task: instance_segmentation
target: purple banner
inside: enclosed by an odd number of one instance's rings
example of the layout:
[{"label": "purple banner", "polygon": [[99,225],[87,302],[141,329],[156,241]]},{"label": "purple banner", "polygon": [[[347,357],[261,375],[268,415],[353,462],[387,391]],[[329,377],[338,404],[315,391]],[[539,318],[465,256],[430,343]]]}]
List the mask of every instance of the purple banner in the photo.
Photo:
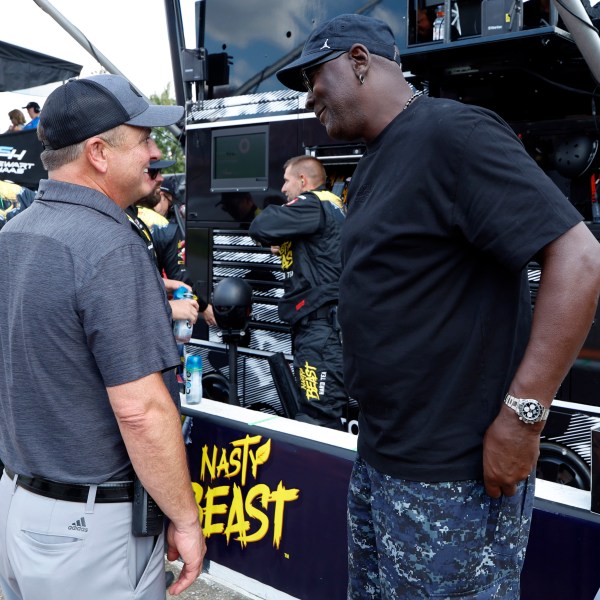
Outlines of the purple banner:
[{"label": "purple banner", "polygon": [[347,570],[346,496],[354,453],[331,446],[235,422],[225,425],[195,416],[189,438],[188,454],[194,489],[208,548],[207,558],[217,563],[298,598],[326,598],[330,600],[346,599]]}]

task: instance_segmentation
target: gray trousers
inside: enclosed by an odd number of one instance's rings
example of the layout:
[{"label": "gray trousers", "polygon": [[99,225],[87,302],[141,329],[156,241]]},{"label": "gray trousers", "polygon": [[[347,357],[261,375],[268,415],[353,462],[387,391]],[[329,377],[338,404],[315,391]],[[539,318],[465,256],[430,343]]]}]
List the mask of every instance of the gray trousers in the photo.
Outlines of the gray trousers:
[{"label": "gray trousers", "polygon": [[0,584],[6,600],[63,600],[67,598],[126,600],[165,600],[164,533],[156,537],[135,537],[131,535],[132,502],[110,503],[95,503],[91,497],[87,503],[69,502],[47,498],[30,492],[18,486],[4,473],[0,482]]}]

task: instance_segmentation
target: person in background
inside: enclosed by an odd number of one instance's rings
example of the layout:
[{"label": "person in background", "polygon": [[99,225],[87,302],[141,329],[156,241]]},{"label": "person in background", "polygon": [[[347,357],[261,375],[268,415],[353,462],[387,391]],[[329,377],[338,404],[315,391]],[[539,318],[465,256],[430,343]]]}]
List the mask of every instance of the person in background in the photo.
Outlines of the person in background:
[{"label": "person in background", "polygon": [[150,164],[151,174],[156,180],[156,185],[151,194],[139,200],[136,204],[137,214],[150,229],[157,225],[164,226],[169,222],[165,216],[164,211],[160,210],[159,205],[162,201],[161,188],[165,180],[161,170],[168,167],[162,166],[172,164],[176,161],[162,160]]},{"label": "person in background", "polygon": [[185,203],[181,199],[182,191],[181,184],[178,175],[172,175],[168,177],[165,177],[163,182],[160,187],[161,196],[161,200],[156,210],[161,214],[171,223],[178,224],[183,232],[185,228]]},{"label": "person in background", "polygon": [[[180,577],[169,589],[176,596],[199,576],[206,548],[191,487],[177,400],[163,382],[162,372],[173,371],[180,363],[163,282],[140,236],[132,228],[123,210],[156,186],[148,172],[150,162],[160,158],[160,152],[151,136],[151,128],[176,123],[183,115],[182,107],[149,105],[123,77],[106,74],[71,80],[53,91],[45,102],[37,134],[44,147],[41,157],[50,179],[41,181],[35,203],[0,230],[0,352],[0,458],[6,466],[0,484],[0,585],[6,600],[64,597],[165,600],[164,531],[149,535],[133,535],[133,511],[143,506],[133,501],[135,475],[169,521],[166,536],[170,561],[180,557],[184,564]],[[74,109],[82,118],[71,119]]]},{"label": "person in background", "polygon": [[429,7],[417,8],[417,27],[416,34],[417,32],[416,43],[422,43],[432,41],[433,37],[433,23],[436,17],[436,6],[431,6]]},{"label": "person in background", "polygon": [[220,206],[223,211],[227,213],[236,221],[242,223],[245,229],[248,225],[261,211],[254,202],[251,192],[223,192],[220,199],[215,206]]},{"label": "person in background", "polygon": [[[552,399],[582,346],[595,313],[600,285],[600,247],[577,211],[536,164],[509,126],[493,112],[447,99],[428,97],[414,90],[404,78],[393,33],[385,21],[355,14],[341,15],[314,28],[299,58],[276,73],[284,86],[308,92],[305,108],[313,110],[332,139],[365,141],[367,149],[353,174],[348,194],[348,214],[342,234],[342,269],[339,292],[339,313],[344,343],[344,382],[360,406],[357,452],[348,495],[349,581],[348,599],[489,598],[516,600],[532,514],[535,470],[540,438]],[[526,266],[533,257],[543,266],[533,318]]]},{"label": "person in background", "polygon": [[31,120],[23,126],[23,130],[36,129],[38,126],[40,119],[40,112],[41,110],[38,102],[30,102],[24,107],[27,111]]},{"label": "person in background", "polygon": [[[161,275],[168,296],[173,320],[188,320],[195,325],[199,312],[199,305],[196,299],[171,299],[172,293],[183,285],[191,291],[191,284],[165,272],[150,228],[139,215],[140,209],[136,203],[125,208],[125,213],[134,231],[141,237],[147,248],[149,256]],[[157,189],[162,179],[161,168],[168,168],[174,161],[152,161],[147,171],[149,176],[154,182]],[[151,193],[147,198],[152,197]]]},{"label": "person in background", "polygon": [[160,198],[159,202],[155,208],[156,211],[172,223],[171,216],[175,208],[176,200],[177,199],[176,180],[172,177],[164,178],[164,179],[159,188]]},{"label": "person in background", "polygon": [[[185,241],[179,226],[169,221],[155,210],[161,202],[168,203],[169,199],[163,200],[166,194],[162,189],[166,182],[161,170],[173,165],[176,161],[164,160],[151,163],[149,171],[150,175],[156,182],[155,190],[128,209],[132,217],[138,219],[138,226],[141,230],[146,229],[145,236],[150,239],[158,268],[165,279],[165,284],[169,293],[180,287],[182,282],[191,290],[193,283],[188,275],[185,264]],[[197,304],[196,309],[201,313],[203,318],[208,325],[217,326],[212,306],[202,296],[197,296]],[[170,300],[174,319],[187,319],[187,316],[180,316],[178,306],[188,300]],[[196,323],[197,313],[191,322]]]},{"label": "person in background", "polygon": [[12,109],[8,114],[9,119],[11,124],[5,133],[9,133],[22,130],[26,122],[25,118],[21,110],[17,109]]},{"label": "person in background", "polygon": [[8,221],[31,205],[35,197],[35,193],[31,190],[13,182],[0,180],[0,229]]},{"label": "person in background", "polygon": [[278,308],[280,319],[291,324],[295,376],[300,389],[301,407],[296,419],[336,429],[342,429],[342,419],[348,404],[342,373],[342,349],[337,320],[338,281],[341,270],[340,255],[340,238],[345,216],[345,210],[340,199],[325,188],[326,174],[322,163],[313,157],[303,155],[289,159],[284,166],[284,183],[281,191],[286,195],[288,202],[282,206],[271,204],[255,217],[250,226],[249,235],[262,244],[270,246],[273,253],[279,254],[285,276],[284,295],[279,301]]}]

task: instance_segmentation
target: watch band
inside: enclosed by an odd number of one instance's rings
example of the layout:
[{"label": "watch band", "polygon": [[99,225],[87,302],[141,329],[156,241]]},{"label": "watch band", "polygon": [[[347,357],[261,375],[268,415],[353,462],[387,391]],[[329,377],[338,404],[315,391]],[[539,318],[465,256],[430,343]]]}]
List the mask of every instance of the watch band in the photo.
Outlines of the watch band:
[{"label": "watch band", "polygon": [[550,412],[550,408],[545,408],[540,402],[534,399],[525,399],[517,398],[509,394],[507,394],[504,399],[504,403],[517,413],[519,419],[528,424],[531,424],[547,420]]}]

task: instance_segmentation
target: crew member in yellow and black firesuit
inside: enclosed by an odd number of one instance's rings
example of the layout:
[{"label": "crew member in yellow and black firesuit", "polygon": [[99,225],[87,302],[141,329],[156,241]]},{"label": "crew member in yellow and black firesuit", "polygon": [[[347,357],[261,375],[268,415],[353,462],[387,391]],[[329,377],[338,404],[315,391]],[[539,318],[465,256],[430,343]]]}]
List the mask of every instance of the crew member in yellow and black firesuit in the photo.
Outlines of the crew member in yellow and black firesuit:
[{"label": "crew member in yellow and black firesuit", "polygon": [[[182,237],[177,235],[178,226],[170,223],[163,215],[154,211],[152,207],[159,203],[163,194],[162,188],[165,183],[161,170],[174,165],[176,161],[168,160],[152,161],[148,170],[151,178],[156,181],[156,188],[150,195],[124,210],[134,229],[147,244],[149,253],[163,278],[168,295],[172,293],[183,283],[191,289],[193,284],[185,269],[184,250],[184,241]],[[197,296],[197,301],[200,313],[208,325],[216,325],[212,307],[204,298]],[[190,307],[184,303],[177,300],[171,300],[170,305],[174,312],[173,319],[187,319]]]},{"label": "crew member in yellow and black firesuit", "polygon": [[337,322],[338,282],[341,270],[340,251],[340,236],[345,217],[345,209],[340,198],[325,189],[326,174],[322,165],[315,157],[299,156],[288,160],[284,166],[284,183],[282,190],[289,202],[282,206],[270,205],[254,218],[249,229],[251,237],[264,245],[278,246],[285,278],[284,295],[279,302],[278,310],[280,319],[291,324],[295,375],[301,391],[301,411],[295,419],[336,429],[342,429],[341,417],[346,416],[348,398],[343,384],[341,339]]}]

